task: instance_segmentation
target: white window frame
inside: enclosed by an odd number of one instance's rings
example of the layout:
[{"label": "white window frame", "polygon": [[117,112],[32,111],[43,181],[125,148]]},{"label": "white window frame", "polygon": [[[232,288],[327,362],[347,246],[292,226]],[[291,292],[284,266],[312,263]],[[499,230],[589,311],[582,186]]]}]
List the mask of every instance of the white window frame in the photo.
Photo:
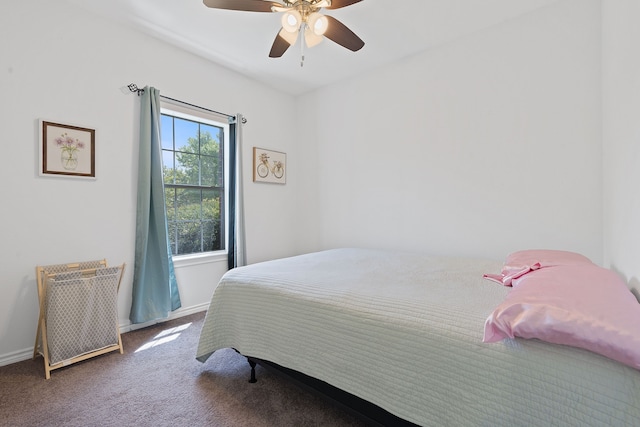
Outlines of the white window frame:
[{"label": "white window frame", "polygon": [[224,115],[178,102],[161,98],[161,114],[165,114],[189,120],[224,128],[224,139],[223,143],[224,157],[223,159],[224,163],[224,235],[225,249],[221,250],[179,255],[172,255],[174,267],[179,267],[223,261],[227,261],[228,248],[226,247],[228,242],[229,206],[229,144],[229,133],[230,129],[228,117]]}]

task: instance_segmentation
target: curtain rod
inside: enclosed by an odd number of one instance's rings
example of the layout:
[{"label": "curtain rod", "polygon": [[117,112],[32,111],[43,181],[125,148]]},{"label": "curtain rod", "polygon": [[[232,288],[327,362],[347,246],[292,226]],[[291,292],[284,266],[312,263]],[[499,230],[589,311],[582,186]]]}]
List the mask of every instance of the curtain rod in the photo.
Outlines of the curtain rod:
[{"label": "curtain rod", "polygon": [[[179,100],[169,97],[160,94],[160,97],[170,101],[172,101],[196,108],[206,111],[225,116],[230,119],[235,119],[236,116],[199,106]],[[127,86],[130,92],[136,92],[139,97],[143,92],[144,94],[144,89],[139,88],[136,84],[132,83]],[[242,123],[245,124],[247,123],[247,119],[244,117],[242,117]]]}]

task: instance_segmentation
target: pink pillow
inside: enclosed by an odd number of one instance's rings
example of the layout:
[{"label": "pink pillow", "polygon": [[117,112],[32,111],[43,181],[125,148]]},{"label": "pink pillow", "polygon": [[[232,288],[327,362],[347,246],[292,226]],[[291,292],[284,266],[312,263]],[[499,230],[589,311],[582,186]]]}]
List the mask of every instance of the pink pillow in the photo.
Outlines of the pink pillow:
[{"label": "pink pillow", "polygon": [[508,256],[504,264],[500,275],[490,274],[485,274],[484,277],[502,284],[506,286],[511,286],[511,281],[529,272],[541,268],[561,265],[592,264],[591,260],[580,254],[568,251],[554,250],[523,250],[512,253]]},{"label": "pink pillow", "polygon": [[508,337],[535,338],[553,343],[573,346],[590,350],[640,370],[640,305],[619,275],[612,271],[592,264],[583,264],[543,268],[525,275],[513,281],[513,288],[502,302],[485,321],[484,342],[496,342]]}]

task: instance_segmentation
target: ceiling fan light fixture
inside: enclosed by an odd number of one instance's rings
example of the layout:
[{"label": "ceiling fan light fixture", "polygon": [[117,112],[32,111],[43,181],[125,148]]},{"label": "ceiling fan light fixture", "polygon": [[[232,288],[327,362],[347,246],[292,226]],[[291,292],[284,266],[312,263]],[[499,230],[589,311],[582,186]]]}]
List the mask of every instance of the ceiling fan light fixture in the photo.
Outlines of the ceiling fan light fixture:
[{"label": "ceiling fan light fixture", "polygon": [[321,35],[315,34],[315,32],[307,25],[304,32],[305,41],[307,48],[311,48],[319,44],[323,40],[323,36]]},{"label": "ceiling fan light fixture", "polygon": [[298,33],[296,32],[291,32],[287,31],[283,28],[279,33],[280,37],[281,37],[290,45],[294,45],[296,42],[298,37]]},{"label": "ceiling fan light fixture", "polygon": [[202,0],[206,8],[253,12],[275,12],[282,13],[281,19],[282,25],[272,44],[268,57],[279,58],[301,37],[300,47],[302,59],[301,66],[304,59],[304,50],[306,46],[314,46],[321,42],[325,37],[331,41],[354,52],[359,50],[366,44],[357,35],[341,22],[330,15],[325,15],[318,13],[324,9],[332,10],[339,9],[359,3],[364,0]]},{"label": "ceiling fan light fixture", "polygon": [[315,35],[320,36],[324,35],[328,27],[328,19],[323,15],[317,12],[312,12],[309,16],[307,20],[309,26]]},{"label": "ceiling fan light fixture", "polygon": [[302,22],[302,18],[300,14],[297,10],[290,10],[283,14],[282,19],[282,27],[288,32],[293,33],[298,31]]}]

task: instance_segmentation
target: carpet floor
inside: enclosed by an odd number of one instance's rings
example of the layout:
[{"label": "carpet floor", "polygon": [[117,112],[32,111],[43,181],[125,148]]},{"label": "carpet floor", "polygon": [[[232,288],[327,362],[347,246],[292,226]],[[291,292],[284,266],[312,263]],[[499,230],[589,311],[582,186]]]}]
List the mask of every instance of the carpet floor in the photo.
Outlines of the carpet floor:
[{"label": "carpet floor", "polygon": [[125,353],[113,352],[53,371],[49,380],[45,379],[42,357],[0,367],[0,426],[63,426],[67,427],[120,426],[346,426],[360,427],[365,425],[363,421],[322,399],[303,390],[279,375],[260,366],[255,369],[259,381],[253,385],[248,382],[250,370],[246,359],[232,350],[217,351],[205,364],[194,359],[204,312],[122,334]]}]

